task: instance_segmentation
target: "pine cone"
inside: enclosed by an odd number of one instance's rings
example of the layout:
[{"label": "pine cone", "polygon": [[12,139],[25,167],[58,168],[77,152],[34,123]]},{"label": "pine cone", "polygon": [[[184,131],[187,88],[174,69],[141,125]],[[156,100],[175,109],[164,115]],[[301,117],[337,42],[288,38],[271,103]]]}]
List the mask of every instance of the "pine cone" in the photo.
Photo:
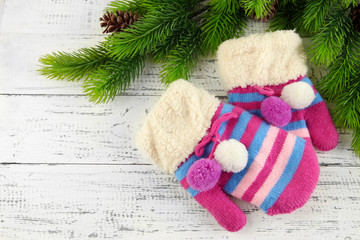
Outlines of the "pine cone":
[{"label": "pine cone", "polygon": [[360,32],[360,5],[355,6],[352,10],[351,15],[351,16],[354,28],[356,31]]},{"label": "pine cone", "polygon": [[117,32],[121,31],[126,28],[130,27],[134,22],[138,21],[141,17],[141,15],[136,12],[132,13],[127,10],[124,12],[120,10],[116,10],[116,13],[110,12],[109,14],[108,10],[100,19],[101,23],[100,24],[101,27],[105,27],[105,31],[104,29],[103,33]]},{"label": "pine cone", "polygon": [[267,15],[262,18],[258,18],[255,13],[251,15],[251,18],[255,19],[253,20],[258,20],[262,22],[266,22],[274,17],[277,12],[278,5],[278,1],[276,0],[274,0],[274,1],[271,7],[271,11]]}]

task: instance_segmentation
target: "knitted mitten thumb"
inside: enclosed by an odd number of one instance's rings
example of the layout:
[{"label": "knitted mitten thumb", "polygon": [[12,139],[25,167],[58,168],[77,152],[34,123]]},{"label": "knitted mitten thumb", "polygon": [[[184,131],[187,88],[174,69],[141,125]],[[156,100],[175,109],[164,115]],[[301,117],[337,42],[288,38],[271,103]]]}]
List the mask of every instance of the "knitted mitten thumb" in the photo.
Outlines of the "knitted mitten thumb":
[{"label": "knitted mitten thumb", "polygon": [[[148,115],[144,123],[137,136],[137,143],[140,149],[152,162],[168,173],[174,173],[180,183],[194,198],[198,203],[210,212],[221,226],[229,231],[239,231],[246,223],[246,219],[245,215],[237,205],[231,201],[229,197],[222,189],[226,182],[223,180],[227,173],[223,172],[219,163],[209,158],[200,159],[197,155],[202,154],[200,148],[198,152],[193,152],[199,142],[206,134],[206,132],[212,124],[212,118],[220,103],[219,100],[204,91],[193,86],[182,79],[172,83],[153,109]],[[177,171],[180,166],[182,171]]]}]

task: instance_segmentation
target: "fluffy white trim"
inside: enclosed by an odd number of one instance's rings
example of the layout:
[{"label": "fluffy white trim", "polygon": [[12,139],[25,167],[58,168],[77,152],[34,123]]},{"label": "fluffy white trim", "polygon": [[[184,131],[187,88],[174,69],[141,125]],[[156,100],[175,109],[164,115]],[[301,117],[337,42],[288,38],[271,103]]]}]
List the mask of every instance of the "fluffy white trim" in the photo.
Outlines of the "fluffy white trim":
[{"label": "fluffy white trim", "polygon": [[315,98],[315,94],[313,88],[308,83],[304,82],[295,82],[293,83],[285,86],[282,91],[281,94],[281,99],[288,103],[292,109],[302,109],[307,107],[312,103]]},{"label": "fluffy white trim", "polygon": [[236,39],[227,40],[220,45],[217,53],[218,63],[218,67],[224,88],[228,91],[236,87],[245,87],[249,85],[265,86],[266,85],[276,85],[288,82],[289,80],[298,78],[298,77],[307,73],[306,56],[304,52],[301,39],[298,34],[293,31],[276,31],[274,32],[250,35]]},{"label": "fluffy white trim", "polygon": [[219,100],[204,90],[195,87],[187,81],[183,80],[177,80],[169,86],[169,87],[146,118],[144,123],[137,136],[137,144],[140,150],[152,161],[166,172],[174,173],[178,166],[193,152],[195,147],[202,138],[206,134],[206,130],[210,127],[212,118],[220,104]]},{"label": "fluffy white trim", "polygon": [[216,160],[221,164],[222,168],[223,171],[236,173],[244,169],[246,166],[248,159],[248,152],[244,144],[234,139],[230,139],[228,140],[222,141],[217,147],[214,154]]}]

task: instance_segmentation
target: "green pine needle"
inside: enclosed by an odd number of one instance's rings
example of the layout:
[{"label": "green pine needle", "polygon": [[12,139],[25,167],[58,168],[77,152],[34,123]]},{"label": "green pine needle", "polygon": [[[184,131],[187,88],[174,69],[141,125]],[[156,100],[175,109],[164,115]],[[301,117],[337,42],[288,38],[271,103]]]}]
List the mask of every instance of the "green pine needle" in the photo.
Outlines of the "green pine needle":
[{"label": "green pine needle", "polygon": [[226,13],[217,11],[211,7],[208,12],[205,14],[204,19],[205,20],[202,24],[201,28],[202,32],[202,50],[206,53],[214,54],[217,50],[218,46],[224,41],[236,37],[238,37],[244,34],[244,28],[246,28],[246,19],[244,13],[239,8],[239,11],[233,14]]},{"label": "green pine needle", "polygon": [[325,22],[326,17],[330,10],[332,5],[331,2],[333,0],[305,0],[305,7],[301,25],[302,29],[309,33],[313,33],[318,32]]},{"label": "green pine needle", "polygon": [[351,146],[355,154],[359,159],[360,157],[360,126],[359,126],[353,129],[353,135],[352,135],[353,137],[352,141]]},{"label": "green pine needle", "polygon": [[200,31],[193,25],[193,29],[189,29],[187,33],[182,35],[179,40],[179,44],[169,51],[169,53],[166,57],[162,62],[163,69],[160,73],[161,81],[167,85],[174,81],[178,79],[184,79],[188,80],[197,64],[199,56],[201,53],[200,45],[201,41]]},{"label": "green pine needle", "polygon": [[270,23],[269,30],[273,31],[282,30],[289,30],[298,28],[299,24],[299,18],[302,14],[303,8],[304,8],[302,4],[303,3],[299,4],[299,1],[295,0],[294,1],[280,2],[281,3],[277,10],[277,13],[276,13],[274,18],[272,19]]},{"label": "green pine needle", "polygon": [[106,39],[106,44],[110,51],[110,56],[118,60],[128,57],[132,57],[138,54],[143,55],[151,52],[158,44],[163,42],[174,30],[180,26],[187,20],[189,13],[186,9],[182,8],[182,5],[174,2],[169,5],[161,5],[147,14],[150,16],[142,18],[140,21],[134,23],[132,26],[135,29],[127,29],[124,31],[111,36]]},{"label": "green pine needle", "polygon": [[271,12],[272,6],[274,4],[274,0],[240,0],[245,10],[247,16],[256,15],[256,17],[261,19],[267,15]]},{"label": "green pine needle", "polygon": [[238,0],[211,0],[210,3],[210,4],[213,8],[215,10],[219,12],[226,13],[235,14],[238,12],[241,7],[240,1]]},{"label": "green pine needle", "polygon": [[[164,60],[169,53],[171,49],[172,49],[177,45],[178,45],[182,36],[188,32],[188,28],[189,26],[185,24],[181,26],[180,25],[178,29],[174,29],[174,30],[170,35],[166,37],[164,41],[159,43],[154,49],[154,50],[151,54],[152,57],[155,62],[158,63]],[[192,21],[188,21],[186,22],[190,22]]]},{"label": "green pine needle", "polygon": [[321,28],[319,33],[318,33],[311,38],[311,46],[308,52],[310,56],[310,60],[316,64],[328,66],[335,61],[336,58],[340,53],[345,43],[345,40],[350,31],[352,31],[352,22],[350,17],[345,10],[338,9],[338,10],[332,12],[329,16],[324,27]]},{"label": "green pine needle", "polygon": [[360,34],[353,29],[346,38],[344,45],[340,54],[333,63],[329,67],[329,72],[319,83],[319,89],[323,95],[327,97],[331,101],[335,100],[338,96],[338,94],[344,92],[346,88],[353,84],[351,79],[359,75],[360,53]]},{"label": "green pine needle", "polygon": [[359,79],[353,79],[354,83],[350,86],[345,88],[343,92],[339,92],[335,99],[336,105],[333,111],[333,118],[336,125],[340,127],[352,129],[360,127],[360,84]]},{"label": "green pine needle", "polygon": [[140,75],[145,64],[145,55],[136,55],[136,56],[118,61],[111,60],[107,62],[107,64],[102,66],[102,68],[92,74],[89,78],[85,80],[83,85],[84,91],[88,96],[89,100],[95,103],[105,103],[115,98],[115,96],[120,94],[127,89],[134,80]]},{"label": "green pine needle", "polygon": [[127,10],[131,12],[135,12],[135,11],[141,15],[146,14],[147,10],[145,6],[144,5],[144,0],[116,0],[110,2],[105,10],[111,11],[114,12],[117,10],[119,10],[123,11]]},{"label": "green pine needle", "polygon": [[86,48],[82,48],[76,51],[71,53],[61,52],[56,52],[42,56],[39,60],[41,64],[40,69],[37,71],[42,75],[47,77],[47,78],[59,80],[77,81],[84,78],[87,78],[91,72],[97,70],[100,66],[105,64],[108,61],[107,52],[105,48],[101,46],[95,46],[97,47]]}]

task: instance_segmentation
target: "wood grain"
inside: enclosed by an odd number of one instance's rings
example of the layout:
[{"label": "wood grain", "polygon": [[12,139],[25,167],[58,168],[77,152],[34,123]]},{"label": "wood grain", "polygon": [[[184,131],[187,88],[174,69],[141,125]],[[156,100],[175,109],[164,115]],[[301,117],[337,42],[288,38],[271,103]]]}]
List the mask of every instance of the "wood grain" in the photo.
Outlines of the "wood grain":
[{"label": "wood grain", "polygon": [[[3,162],[14,163],[68,163],[85,164],[89,163],[132,164],[138,163],[145,164],[149,163],[141,157],[136,148],[134,138],[146,114],[159,98],[158,96],[135,96],[119,97],[113,102],[102,105],[95,105],[87,101],[86,97],[80,96],[40,96],[6,95],[0,97],[0,102],[3,106],[2,111],[12,114],[3,115],[0,119],[0,145],[9,150],[3,154]],[[322,165],[341,166],[360,166],[359,162],[355,158],[349,146],[351,139],[350,133],[340,133],[339,147],[329,152],[318,152],[319,161]]]},{"label": "wood grain", "polygon": [[236,202],[247,213],[247,224],[240,232],[230,233],[223,230],[209,214],[192,199],[186,191],[182,189],[173,177],[161,173],[150,166],[52,166],[12,165],[0,167],[0,187],[1,191],[0,202],[0,239],[88,239],[92,238],[105,239],[261,239],[311,239],[316,235],[316,239],[357,239],[360,225],[360,195],[360,172],[359,168],[344,167],[340,168],[322,167],[320,181],[313,195],[306,206],[291,214],[270,217],[260,210],[244,202]]}]

